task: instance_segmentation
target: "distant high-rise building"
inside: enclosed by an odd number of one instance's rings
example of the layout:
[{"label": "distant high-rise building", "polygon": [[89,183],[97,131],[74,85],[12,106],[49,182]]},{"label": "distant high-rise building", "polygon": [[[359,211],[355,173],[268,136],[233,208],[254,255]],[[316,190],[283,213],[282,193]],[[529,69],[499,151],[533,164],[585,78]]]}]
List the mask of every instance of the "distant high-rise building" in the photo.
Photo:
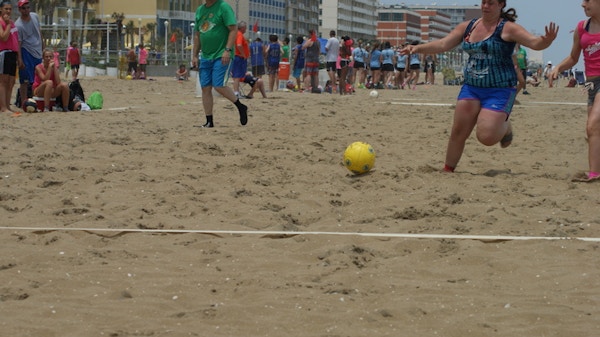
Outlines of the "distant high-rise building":
[{"label": "distant high-rise building", "polygon": [[323,37],[329,37],[329,30],[335,30],[338,37],[346,35],[350,36],[355,40],[371,40],[376,37],[377,21],[377,16],[376,11],[377,5],[377,1],[373,0],[329,0],[321,2],[319,9],[320,13],[320,32]]},{"label": "distant high-rise building", "polygon": [[377,39],[383,41],[388,41],[393,45],[399,45],[405,42],[411,42],[415,41],[426,42],[442,38],[448,34],[451,30],[451,16],[436,7],[413,7],[402,5],[393,6],[379,6],[377,9],[378,20],[377,27]]}]

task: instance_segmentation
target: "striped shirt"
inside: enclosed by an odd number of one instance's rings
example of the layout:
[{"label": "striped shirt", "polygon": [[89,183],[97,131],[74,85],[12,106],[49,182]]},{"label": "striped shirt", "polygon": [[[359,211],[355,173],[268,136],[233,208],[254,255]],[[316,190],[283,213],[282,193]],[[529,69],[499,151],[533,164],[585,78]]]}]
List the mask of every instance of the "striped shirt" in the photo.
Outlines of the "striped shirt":
[{"label": "striped shirt", "polygon": [[469,54],[469,59],[464,71],[464,75],[465,83],[472,86],[486,88],[504,88],[517,86],[517,76],[514,67],[512,56],[515,47],[515,43],[502,40],[501,35],[506,20],[502,20],[497,26],[493,34],[488,38],[482,41],[474,42],[469,42],[468,37],[473,28],[477,19],[473,19],[466,29],[462,44],[462,49]]}]

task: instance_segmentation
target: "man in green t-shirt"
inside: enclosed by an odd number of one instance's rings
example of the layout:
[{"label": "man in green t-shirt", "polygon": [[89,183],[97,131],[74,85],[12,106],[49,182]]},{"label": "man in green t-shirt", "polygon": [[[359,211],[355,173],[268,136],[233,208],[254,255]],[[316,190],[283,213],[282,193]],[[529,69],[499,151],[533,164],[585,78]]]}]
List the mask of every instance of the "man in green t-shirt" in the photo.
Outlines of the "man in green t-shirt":
[{"label": "man in green t-shirt", "polygon": [[523,92],[521,92],[525,95],[527,95],[530,93],[526,90],[527,68],[527,53],[525,49],[520,45],[518,45],[517,48],[517,55],[516,55],[518,66],[525,80],[525,82],[523,85]]},{"label": "man in green t-shirt", "polygon": [[[205,4],[196,9],[195,22],[194,52],[193,65],[199,67],[199,78],[202,89],[202,100],[207,122],[202,127],[214,127],[213,118],[213,97],[212,92],[213,88],[221,95],[235,104],[238,109],[240,117],[240,124],[247,125],[247,106],[241,103],[227,83],[229,76],[230,65],[234,55],[233,50],[237,34],[237,24],[234,12],[230,5],[222,0],[206,0]],[[198,56],[202,52],[200,63]]]}]

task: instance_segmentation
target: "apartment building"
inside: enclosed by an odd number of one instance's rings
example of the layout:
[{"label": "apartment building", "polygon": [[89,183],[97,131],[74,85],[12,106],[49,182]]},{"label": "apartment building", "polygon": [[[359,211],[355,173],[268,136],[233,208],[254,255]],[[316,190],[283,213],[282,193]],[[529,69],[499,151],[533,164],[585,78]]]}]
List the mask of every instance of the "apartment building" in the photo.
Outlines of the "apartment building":
[{"label": "apartment building", "polygon": [[393,45],[399,45],[405,42],[410,42],[415,41],[426,42],[442,38],[448,34],[452,28],[451,16],[447,13],[436,7],[430,7],[426,8],[401,5],[393,5],[391,6],[379,6],[377,9],[377,39],[383,41],[388,41]]},{"label": "apartment building", "polygon": [[322,37],[329,37],[329,30],[335,30],[338,36],[342,36],[346,35],[350,36],[355,40],[372,40],[376,38],[377,22],[377,1],[373,0],[333,0],[329,1],[320,1],[319,12],[319,19],[320,23],[319,27]]},{"label": "apartment building", "polygon": [[287,21],[286,32],[298,36],[308,36],[310,30],[312,29],[320,31],[319,9],[319,0],[293,0],[288,1],[287,10]]}]

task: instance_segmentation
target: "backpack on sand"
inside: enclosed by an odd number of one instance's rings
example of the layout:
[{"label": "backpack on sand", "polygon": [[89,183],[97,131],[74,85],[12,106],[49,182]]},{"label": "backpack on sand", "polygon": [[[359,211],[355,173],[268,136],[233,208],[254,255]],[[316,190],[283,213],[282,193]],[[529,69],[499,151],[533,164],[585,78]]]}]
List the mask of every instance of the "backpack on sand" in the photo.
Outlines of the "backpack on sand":
[{"label": "backpack on sand", "polygon": [[85,98],[84,91],[79,81],[79,79],[76,79],[69,83],[70,95],[72,97],[79,97],[81,101],[85,101]]}]

